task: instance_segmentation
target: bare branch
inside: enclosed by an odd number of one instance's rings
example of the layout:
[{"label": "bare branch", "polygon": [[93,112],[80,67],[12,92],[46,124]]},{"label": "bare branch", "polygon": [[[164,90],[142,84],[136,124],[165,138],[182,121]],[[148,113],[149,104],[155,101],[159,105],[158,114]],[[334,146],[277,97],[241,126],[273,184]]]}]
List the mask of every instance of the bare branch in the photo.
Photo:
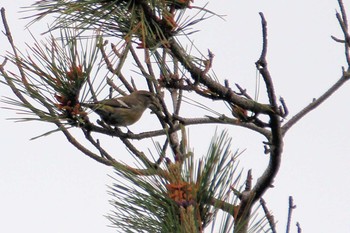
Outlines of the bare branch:
[{"label": "bare branch", "polygon": [[241,97],[237,95],[229,88],[225,87],[225,85],[222,85],[203,73],[203,71],[194,64],[191,60],[192,60],[190,56],[186,54],[186,53],[175,40],[170,40],[170,48],[173,56],[177,58],[182,65],[188,70],[192,77],[195,82],[199,82],[207,87],[213,93],[217,94],[219,98],[226,101],[231,102],[243,108],[251,111],[257,113],[261,113],[268,114],[272,112],[272,110],[269,105],[261,104],[251,100]]},{"label": "bare branch", "polygon": [[287,220],[286,233],[289,233],[290,231],[290,227],[291,221],[293,208],[294,210],[296,207],[297,206],[293,204],[293,197],[291,196],[290,195],[289,200],[288,215]]},{"label": "bare branch", "polygon": [[[142,161],[146,167],[147,168],[154,167],[152,162],[146,157],[144,153],[138,150],[128,139],[123,137],[119,137],[120,139],[130,151]],[[121,132],[119,128],[115,128],[115,130]]]},{"label": "bare branch", "polygon": [[334,36],[331,36],[331,38],[335,41],[339,43],[346,43],[346,41],[342,39],[340,39]]},{"label": "bare branch", "polygon": [[299,222],[297,222],[296,225],[297,229],[297,233],[302,233],[302,230]]},{"label": "bare branch", "polygon": [[344,71],[343,70],[343,74],[341,78],[332,86],[322,95],[319,98],[315,99],[308,105],[294,116],[282,126],[282,134],[285,135],[288,130],[296,123],[306,115],[310,112],[315,109],[319,106],[327,99],[333,94],[346,82],[350,79],[350,72]]},{"label": "bare branch", "polygon": [[253,98],[251,96],[247,94],[247,90],[243,88],[238,84],[237,83],[235,84],[239,91],[239,95],[245,96],[248,100],[249,99],[253,100]]},{"label": "bare branch", "polygon": [[130,46],[130,51],[133,58],[136,63],[136,65],[140,71],[143,76],[147,79],[149,79],[150,76],[149,73],[148,74],[146,70],[143,66],[142,63],[139,58],[135,50],[131,44]]},{"label": "bare branch", "polygon": [[114,166],[120,163],[115,160],[111,158],[112,159],[107,159],[97,155],[89,150],[76,140],[62,124],[58,122],[54,123],[56,124],[66,137],[66,138],[70,143],[84,154],[100,163],[101,163],[108,166]]},{"label": "bare branch", "polygon": [[345,8],[342,0],[338,0],[338,2],[340,9],[341,14],[340,15],[337,11],[336,16],[336,17],[342,30],[344,35],[344,39],[345,55],[348,66],[348,71],[350,68],[350,36],[349,32],[347,16]]},{"label": "bare branch", "polygon": [[[124,49],[123,53],[119,55],[120,59],[116,68],[113,68],[113,66],[108,57],[104,48],[105,45],[104,44],[100,44],[99,48],[101,52],[103,58],[106,64],[109,71],[114,74],[117,75],[123,84],[129,92],[132,92],[134,89],[126,79],[123,75],[121,71],[123,65],[127,56],[129,50],[129,46],[128,46]],[[112,48],[113,50],[113,46],[112,44]]]},{"label": "bare branch", "polygon": [[173,116],[181,122],[181,124],[188,126],[188,125],[209,124],[226,124],[233,125],[250,129],[257,132],[261,134],[267,138],[270,138],[270,131],[266,129],[257,126],[253,123],[243,122],[237,119],[228,118],[228,117],[223,115],[217,118],[209,116],[205,118],[185,118],[178,116]]},{"label": "bare branch", "polygon": [[239,197],[241,201],[240,203],[239,210],[236,217],[235,221],[234,232],[247,232],[251,213],[251,208],[254,203],[253,201],[254,199],[254,193],[252,193],[252,182],[253,178],[252,177],[252,173],[251,169],[249,170],[248,171],[247,176],[245,184],[245,189],[241,194]]},{"label": "bare branch", "polygon": [[262,175],[258,180],[252,191],[254,194],[254,198],[253,203],[260,199],[266,190],[272,185],[274,178],[279,170],[283,148],[283,138],[281,130],[279,112],[277,103],[273,84],[271,76],[267,67],[266,55],[267,53],[267,23],[262,13],[260,13],[262,25],[263,42],[263,46],[261,55],[259,59],[256,63],[256,65],[264,80],[267,89],[269,101],[273,112],[269,114],[270,119],[271,135],[269,142],[270,149],[269,150],[270,154],[270,158],[268,166]]},{"label": "bare branch", "polygon": [[263,78],[265,83],[268,95],[268,98],[271,106],[275,112],[276,113],[278,108],[276,99],[275,92],[271,76],[269,71],[267,67],[267,58],[266,60],[267,52],[268,41],[267,36],[267,23],[265,18],[262,12],[260,12],[262,27],[263,45],[261,54],[259,59],[256,63],[256,66]]},{"label": "bare branch", "polygon": [[267,207],[265,200],[262,197],[260,200],[260,203],[262,207],[265,214],[265,216],[269,223],[270,228],[272,232],[273,233],[277,233],[275,219],[274,221],[274,217],[270,212]]},{"label": "bare branch", "polygon": [[[154,72],[153,67],[151,63],[151,58],[149,49],[145,49],[145,61],[148,71],[149,75],[149,79],[148,77],[147,80],[148,87],[151,92],[155,92],[154,87],[158,88],[157,87],[156,80],[156,76]],[[150,79],[151,77],[152,79],[152,80]]]},{"label": "bare branch", "polygon": [[155,164],[156,164],[156,167],[160,167],[159,166],[163,161],[165,157],[166,159],[166,151],[168,147],[169,143],[169,141],[170,140],[166,139],[163,146],[159,157]]},{"label": "bare branch", "polygon": [[99,150],[100,153],[102,158],[106,158],[108,160],[114,163],[115,162],[116,162],[114,158],[106,151],[100,146],[99,140],[97,140],[95,141],[92,137],[90,133],[90,131],[88,131],[85,129],[83,129],[84,134],[87,140],[90,141],[91,144],[95,146],[95,148]]}]

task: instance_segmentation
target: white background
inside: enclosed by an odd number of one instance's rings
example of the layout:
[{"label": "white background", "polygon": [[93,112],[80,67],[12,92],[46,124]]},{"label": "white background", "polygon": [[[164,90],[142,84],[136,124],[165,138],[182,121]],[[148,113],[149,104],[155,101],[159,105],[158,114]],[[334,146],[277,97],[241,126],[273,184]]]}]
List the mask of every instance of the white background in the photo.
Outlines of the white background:
[{"label": "white background", "polygon": [[[269,38],[268,63],[275,85],[277,95],[285,98],[290,111],[287,120],[309,103],[320,95],[341,76],[341,66],[346,65],[343,53],[343,46],[332,41],[331,35],[342,37],[335,15],[337,0],[283,1],[236,1],[211,1],[207,7],[216,13],[226,15],[225,21],[218,18],[212,18],[197,26],[202,30],[192,36],[197,47],[205,53],[208,48],[215,54],[214,69],[221,80],[228,79],[232,84],[236,82],[247,88],[253,95],[255,82],[255,62],[260,55],[261,43],[261,27],[258,12],[263,11],[268,22]],[[104,216],[113,208],[108,204],[107,185],[111,185],[112,180],[107,174],[113,175],[113,170],[86,157],[70,145],[61,134],[55,134],[32,141],[28,140],[53,128],[43,123],[16,123],[5,119],[17,116],[14,112],[0,108],[0,141],[1,145],[0,166],[0,232],[12,233],[19,232],[41,232],[62,233],[85,232],[113,232]],[[346,84],[322,106],[308,115],[287,133],[281,169],[275,180],[275,187],[266,193],[265,200],[278,221],[278,229],[284,232],[289,195],[293,195],[296,206],[293,217],[293,232],[295,221],[299,221],[304,232],[350,232],[350,160],[349,85]],[[241,167],[247,169],[252,168],[255,180],[266,165],[267,157],[262,152],[261,137],[254,138],[248,133],[230,126],[229,131],[233,139],[233,148],[248,149],[241,157]],[[18,13],[21,6],[27,6],[33,1],[20,1],[0,0],[0,6],[6,8],[7,16],[16,44],[22,49],[32,41],[24,26],[29,20],[20,20],[25,14]],[[205,134],[200,126],[190,130],[191,140],[196,153],[200,155],[205,154],[206,146],[196,147],[196,139],[208,142],[215,131],[215,127],[208,127]],[[44,20],[29,28],[37,36],[47,28]],[[9,49],[6,37],[2,35],[0,39],[0,55]],[[0,85],[1,96],[14,96],[4,85]],[[350,0],[345,1],[350,18]],[[201,5],[202,1],[196,0],[193,5]],[[123,159],[124,154],[118,154],[117,159]],[[137,131],[139,123],[131,127]],[[262,90],[260,96],[266,94]]]}]

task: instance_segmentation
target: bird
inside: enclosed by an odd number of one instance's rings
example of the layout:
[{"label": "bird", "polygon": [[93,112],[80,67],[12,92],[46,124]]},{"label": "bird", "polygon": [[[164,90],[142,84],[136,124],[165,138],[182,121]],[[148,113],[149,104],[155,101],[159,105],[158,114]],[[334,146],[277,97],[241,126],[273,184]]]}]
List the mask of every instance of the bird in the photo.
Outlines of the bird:
[{"label": "bird", "polygon": [[103,121],[109,125],[119,127],[121,126],[126,127],[135,123],[140,119],[146,109],[152,105],[156,103],[156,97],[153,93],[142,90],[138,90],[140,91],[135,91],[128,95],[116,98],[107,99],[90,103],[81,103],[81,106],[90,108],[91,109],[100,116]]}]

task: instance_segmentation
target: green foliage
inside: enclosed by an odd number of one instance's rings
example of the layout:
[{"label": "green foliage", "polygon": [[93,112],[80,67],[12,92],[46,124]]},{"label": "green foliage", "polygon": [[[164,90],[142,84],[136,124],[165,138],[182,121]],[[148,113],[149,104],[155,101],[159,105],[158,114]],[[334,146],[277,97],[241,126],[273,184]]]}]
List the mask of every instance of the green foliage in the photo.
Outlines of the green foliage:
[{"label": "green foliage", "polygon": [[[104,35],[108,35],[121,38],[127,40],[136,40],[140,47],[153,47],[165,44],[168,39],[175,35],[186,27],[198,21],[181,20],[185,9],[189,7],[189,0],[174,1],[154,0],[150,1],[124,0],[99,0],[64,1],[60,0],[53,1],[43,0],[35,3],[29,10],[34,10],[39,13],[33,15],[34,19],[32,23],[50,14],[55,14],[57,18],[52,26],[50,30],[73,27],[82,30],[96,30],[101,31]],[[175,11],[181,10],[179,14],[175,15]]]},{"label": "green foliage", "polygon": [[[76,36],[73,30],[66,30],[62,29],[59,39],[55,39],[53,35],[45,41],[40,42],[36,40],[33,46],[29,47],[31,54],[27,55],[22,53],[9,55],[8,59],[19,68],[20,74],[11,73],[11,76],[3,73],[6,81],[4,84],[12,86],[18,90],[23,97],[21,101],[9,98],[2,101],[27,114],[33,113],[37,116],[33,118],[19,118],[19,120],[38,120],[50,122],[54,122],[60,120],[72,123],[76,121],[81,115],[79,104],[79,100],[81,98],[81,91],[87,88],[87,83],[91,83],[93,68],[96,73],[96,63],[99,43],[101,43],[100,37],[90,40],[84,40]],[[31,101],[23,101],[26,95]]]},{"label": "green foliage", "polygon": [[[232,191],[231,188],[236,183],[231,181],[239,178],[240,174],[237,175],[235,160],[237,153],[234,156],[230,150],[231,146],[231,139],[228,138],[227,132],[223,132],[220,136],[215,135],[209,147],[208,154],[202,159],[195,164],[193,155],[188,157],[185,162],[182,173],[181,180],[189,184],[194,184],[194,188],[189,191],[192,200],[175,201],[171,196],[169,192],[169,186],[173,177],[169,177],[170,172],[160,173],[164,175],[138,176],[122,168],[116,167],[116,174],[115,183],[111,189],[110,194],[115,198],[110,202],[115,206],[116,210],[108,217],[111,221],[113,226],[120,230],[120,232],[186,232],[183,228],[181,211],[190,209],[193,206],[194,212],[189,211],[198,229],[204,229],[214,219],[220,207],[215,204],[215,200],[225,200],[229,198]],[[159,170],[153,172],[160,174]]]}]

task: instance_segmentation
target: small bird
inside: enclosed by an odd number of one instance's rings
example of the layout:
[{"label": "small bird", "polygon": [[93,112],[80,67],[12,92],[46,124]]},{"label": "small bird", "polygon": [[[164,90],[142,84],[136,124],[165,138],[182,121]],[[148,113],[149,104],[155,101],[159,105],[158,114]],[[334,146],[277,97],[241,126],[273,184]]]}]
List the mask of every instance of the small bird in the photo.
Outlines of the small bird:
[{"label": "small bird", "polygon": [[91,103],[81,103],[81,106],[87,107],[91,109],[99,115],[106,124],[112,125],[117,127],[122,126],[126,127],[133,124],[139,120],[146,109],[155,103],[156,99],[155,95],[150,92],[141,90],[139,91],[135,91],[128,95],[122,97],[109,99],[98,101]]}]

